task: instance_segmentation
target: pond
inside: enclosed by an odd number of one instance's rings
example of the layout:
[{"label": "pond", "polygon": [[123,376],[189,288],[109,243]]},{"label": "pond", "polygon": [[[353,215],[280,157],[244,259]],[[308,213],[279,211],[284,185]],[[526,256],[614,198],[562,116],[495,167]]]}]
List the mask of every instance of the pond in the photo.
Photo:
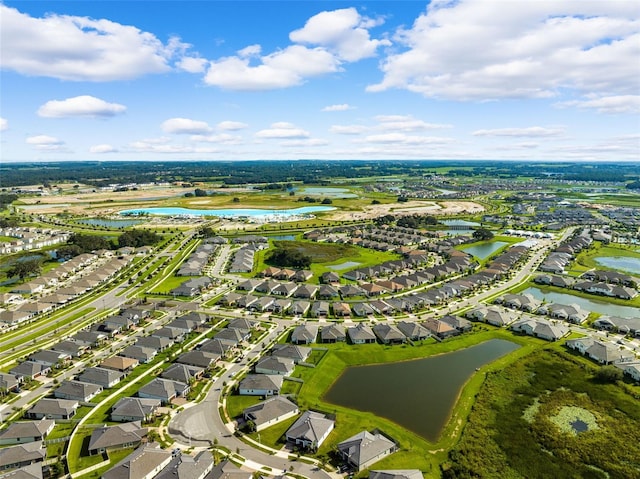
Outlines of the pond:
[{"label": "pond", "polygon": [[299,215],[306,215],[311,213],[327,211],[335,209],[334,207],[324,206],[308,206],[299,208],[278,210],[272,209],[192,209],[176,207],[152,208],[145,208],[120,211],[119,215],[142,215],[147,214],[151,215],[174,216],[211,216],[236,218],[243,217],[253,217],[251,218],[263,217],[284,218]]},{"label": "pond", "polygon": [[469,229],[472,227],[480,226],[480,223],[459,219],[452,219],[450,220],[446,220],[440,221],[441,223],[446,225],[449,226],[464,226],[469,227]]},{"label": "pond", "polygon": [[329,269],[334,270],[343,270],[348,268],[355,267],[360,265],[360,263],[351,261],[347,261],[336,265],[331,265],[327,266]]},{"label": "pond", "polygon": [[358,195],[350,192],[350,190],[343,188],[319,187],[307,187],[300,191],[300,194],[312,195],[316,196],[317,195],[329,197],[334,198],[357,198]]},{"label": "pond", "polygon": [[517,349],[519,345],[506,340],[494,339],[471,347],[453,352],[427,358],[388,364],[351,367],[347,368],[325,395],[323,399],[331,403],[357,410],[371,412],[394,422],[432,442],[436,442],[449,418],[463,386],[478,368],[499,358]]},{"label": "pond", "polygon": [[602,301],[594,300],[589,299],[564,293],[550,292],[545,292],[538,288],[534,287],[530,287],[521,292],[524,293],[531,293],[536,299],[545,300],[548,302],[557,303],[568,305],[573,303],[577,304],[582,308],[588,311],[595,312],[602,314],[627,318],[634,318],[638,317],[638,308],[627,306],[623,306]]},{"label": "pond", "polygon": [[293,241],[297,238],[296,237],[295,235],[275,235],[271,236],[268,236],[268,239],[276,241]]},{"label": "pond", "polygon": [[111,228],[123,228],[133,226],[139,224],[143,222],[142,220],[108,220],[93,218],[91,219],[86,219],[78,220],[78,223],[104,227]]},{"label": "pond", "polygon": [[640,258],[630,257],[626,257],[615,256],[611,257],[598,257],[594,259],[598,264],[608,268],[610,268],[624,271],[637,274],[640,274]]},{"label": "pond", "polygon": [[475,245],[462,248],[463,251],[474,256],[479,259],[484,259],[488,257],[493,253],[509,243],[496,240],[495,242],[487,242],[480,244]]},{"label": "pond", "polygon": [[589,427],[587,423],[579,419],[577,419],[570,423],[570,424],[573,430],[577,433],[584,432],[589,430]]}]

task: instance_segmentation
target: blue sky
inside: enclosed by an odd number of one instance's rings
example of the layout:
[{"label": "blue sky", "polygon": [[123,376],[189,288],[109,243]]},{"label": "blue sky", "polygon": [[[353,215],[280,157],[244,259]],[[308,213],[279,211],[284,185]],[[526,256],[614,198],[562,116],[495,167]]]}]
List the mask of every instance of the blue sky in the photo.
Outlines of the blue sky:
[{"label": "blue sky", "polygon": [[640,160],[640,3],[632,1],[552,1],[470,0],[333,2],[329,1],[136,1],[7,1],[0,3],[0,161],[122,160],[385,159]]}]

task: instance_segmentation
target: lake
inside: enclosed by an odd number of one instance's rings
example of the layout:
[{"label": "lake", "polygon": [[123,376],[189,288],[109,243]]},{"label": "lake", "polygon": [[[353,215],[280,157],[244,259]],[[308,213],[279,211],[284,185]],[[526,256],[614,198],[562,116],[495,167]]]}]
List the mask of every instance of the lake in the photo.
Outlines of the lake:
[{"label": "lake", "polygon": [[334,198],[357,198],[358,195],[350,192],[350,190],[343,188],[319,187],[306,187],[298,193],[302,194],[318,196],[318,195],[323,196]]},{"label": "lake", "polygon": [[494,339],[474,346],[453,352],[427,358],[388,364],[351,367],[347,368],[325,395],[323,399],[331,403],[352,409],[369,412],[388,419],[432,442],[436,442],[449,418],[463,386],[478,368],[499,358],[519,348],[517,344],[506,340]]},{"label": "lake", "polygon": [[463,251],[474,256],[479,259],[484,259],[488,257],[493,253],[509,243],[496,240],[495,242],[488,242],[462,248]]},{"label": "lake", "polygon": [[138,215],[143,214],[169,216],[211,216],[237,218],[242,217],[250,217],[254,218],[261,217],[271,217],[278,218],[302,215],[335,209],[334,207],[324,206],[307,206],[291,209],[274,210],[260,209],[192,209],[176,207],[152,208],[147,208],[124,210],[119,212],[120,215]]},{"label": "lake", "polygon": [[568,294],[564,293],[550,292],[544,292],[540,289],[535,287],[530,287],[521,292],[524,293],[531,293],[536,299],[545,300],[548,302],[557,303],[568,305],[573,303],[577,304],[582,308],[588,311],[601,313],[602,314],[630,318],[634,318],[638,317],[638,308],[627,306],[623,306],[602,301],[594,300]]},{"label": "lake", "polygon": [[453,219],[449,220],[444,220],[439,222],[448,226],[465,226],[469,227],[470,230],[472,226],[473,227],[480,226],[480,223],[465,220],[459,219]]},{"label": "lake", "polygon": [[640,274],[640,259],[633,257],[625,257],[616,256],[612,257],[598,257],[594,259],[598,264],[608,268],[610,268],[624,271],[637,274]]},{"label": "lake", "polygon": [[360,263],[351,261],[347,261],[336,265],[331,265],[327,266],[329,269],[334,270],[342,270],[360,265]]}]

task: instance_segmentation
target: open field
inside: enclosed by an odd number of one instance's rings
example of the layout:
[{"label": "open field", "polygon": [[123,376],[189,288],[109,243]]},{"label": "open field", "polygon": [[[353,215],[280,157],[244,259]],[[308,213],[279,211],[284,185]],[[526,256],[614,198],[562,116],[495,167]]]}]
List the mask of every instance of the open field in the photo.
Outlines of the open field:
[{"label": "open field", "polygon": [[[595,367],[576,361],[568,353],[553,351],[541,351],[531,355],[526,361],[514,362],[502,371],[490,374],[479,394],[459,444],[451,453],[444,477],[498,477],[521,478],[566,477],[626,479],[640,476],[640,403],[617,384],[603,384],[594,378]],[[577,406],[596,417],[597,428],[576,434],[564,432],[552,421],[569,406]]]}]

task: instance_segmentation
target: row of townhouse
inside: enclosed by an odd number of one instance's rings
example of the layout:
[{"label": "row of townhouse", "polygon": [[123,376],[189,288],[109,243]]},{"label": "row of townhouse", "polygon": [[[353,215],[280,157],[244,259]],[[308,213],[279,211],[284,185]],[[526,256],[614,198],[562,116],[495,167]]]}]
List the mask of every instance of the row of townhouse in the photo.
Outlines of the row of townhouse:
[{"label": "row of townhouse", "polygon": [[196,249],[183,263],[175,274],[177,276],[199,276],[203,274],[205,268],[216,251],[218,247],[216,244],[208,243],[204,243],[199,245]]}]

